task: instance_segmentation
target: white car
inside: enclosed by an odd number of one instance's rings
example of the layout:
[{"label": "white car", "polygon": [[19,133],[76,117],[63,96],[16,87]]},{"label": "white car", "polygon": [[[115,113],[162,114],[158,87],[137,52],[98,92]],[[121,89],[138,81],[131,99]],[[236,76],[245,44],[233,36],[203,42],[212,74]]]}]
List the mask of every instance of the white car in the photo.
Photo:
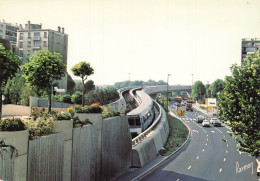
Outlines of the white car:
[{"label": "white car", "polygon": [[216,118],[211,118],[209,122],[211,123],[209,124],[213,124],[216,120],[217,121],[219,120]]},{"label": "white car", "polygon": [[203,120],[202,125],[204,127],[210,127],[210,122],[207,120]]}]

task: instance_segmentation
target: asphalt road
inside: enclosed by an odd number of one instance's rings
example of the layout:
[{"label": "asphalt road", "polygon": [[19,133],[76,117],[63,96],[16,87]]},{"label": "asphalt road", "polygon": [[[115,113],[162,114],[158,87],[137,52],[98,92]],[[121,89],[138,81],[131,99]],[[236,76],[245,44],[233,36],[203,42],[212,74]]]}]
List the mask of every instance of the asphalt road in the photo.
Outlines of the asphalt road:
[{"label": "asphalt road", "polygon": [[[185,147],[157,169],[141,180],[147,181],[169,181],[196,180],[200,181],[205,180],[236,181],[256,181],[260,180],[256,173],[257,164],[255,158],[250,156],[246,153],[239,152],[236,147],[237,143],[228,133],[229,129],[225,124],[221,127],[215,127],[211,125],[211,127],[202,127],[201,123],[196,122],[198,115],[207,116],[198,110],[194,110],[194,112],[186,112],[185,116],[180,117],[183,122],[191,129],[191,138]],[[171,104],[170,107],[172,111],[176,113],[176,106]],[[225,142],[221,139],[224,135],[227,141]]]}]

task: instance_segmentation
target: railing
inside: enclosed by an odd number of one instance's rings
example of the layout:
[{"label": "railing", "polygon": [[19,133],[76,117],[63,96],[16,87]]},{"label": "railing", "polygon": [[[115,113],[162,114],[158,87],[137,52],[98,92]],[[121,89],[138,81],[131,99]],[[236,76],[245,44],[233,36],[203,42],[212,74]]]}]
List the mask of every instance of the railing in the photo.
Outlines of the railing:
[{"label": "railing", "polygon": [[157,107],[158,111],[159,109],[159,115],[158,117],[153,123],[150,127],[143,132],[133,139],[132,140],[132,147],[134,147],[141,142],[152,132],[159,122],[162,116],[162,112],[161,107],[155,100],[154,102],[154,106]]}]

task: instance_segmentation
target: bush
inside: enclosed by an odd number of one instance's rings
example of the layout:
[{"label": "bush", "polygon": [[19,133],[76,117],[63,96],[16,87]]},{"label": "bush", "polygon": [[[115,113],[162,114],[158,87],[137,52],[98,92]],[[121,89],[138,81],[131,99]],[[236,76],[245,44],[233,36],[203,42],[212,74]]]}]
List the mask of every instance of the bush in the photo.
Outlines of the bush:
[{"label": "bush", "polygon": [[72,103],[72,99],[71,101],[72,97],[72,96],[68,94],[66,94],[61,97],[61,101],[67,103]]},{"label": "bush", "polygon": [[70,114],[73,114],[70,112],[83,113],[100,113],[102,112],[102,108],[101,107],[96,105],[90,106],[85,106],[83,107],[79,105],[75,105],[77,106],[70,106],[72,107],[68,108],[68,112],[69,110]]},{"label": "bush", "polygon": [[21,120],[20,118],[16,118],[12,117],[13,118],[9,118],[1,119],[0,126],[0,131],[19,131],[24,130],[26,129],[25,125]]},{"label": "bush", "polygon": [[92,124],[92,121],[91,123],[89,119],[81,120],[79,120],[77,116],[76,118],[73,119],[73,127],[76,128],[82,127],[87,124]]},{"label": "bush", "polygon": [[62,112],[64,113],[59,113],[56,115],[56,119],[59,120],[71,120],[72,119],[71,115],[67,112]]},{"label": "bush", "polygon": [[54,122],[55,118],[51,117],[46,118],[40,117],[39,117],[35,120],[24,120],[24,122],[26,126],[29,131],[29,138],[31,139],[35,139],[41,136],[51,134],[54,126]]},{"label": "bush", "polygon": [[115,112],[112,107],[113,106],[110,105],[106,106],[102,106],[102,115],[103,119],[105,119],[111,117],[119,116],[120,114],[120,112]]},{"label": "bush", "polygon": [[76,92],[72,95],[71,100],[73,103],[80,104],[82,103],[82,93],[78,91]]},{"label": "bush", "polygon": [[39,117],[47,118],[50,117],[56,117],[57,113],[57,112],[52,110],[52,112],[51,110],[49,114],[47,111],[48,110],[44,108],[38,109],[40,108],[33,108],[32,111],[31,117],[35,120]]}]

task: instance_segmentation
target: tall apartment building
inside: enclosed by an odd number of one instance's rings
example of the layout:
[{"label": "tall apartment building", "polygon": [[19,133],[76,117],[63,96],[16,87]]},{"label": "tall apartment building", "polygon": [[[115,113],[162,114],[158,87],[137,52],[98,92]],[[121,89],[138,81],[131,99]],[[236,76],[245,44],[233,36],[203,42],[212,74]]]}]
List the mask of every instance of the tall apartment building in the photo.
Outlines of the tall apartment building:
[{"label": "tall apartment building", "polygon": [[[31,24],[29,20],[27,25],[26,23],[24,30],[21,26],[20,28],[17,32],[17,47],[19,52],[18,55],[22,58],[24,63],[29,61],[29,59],[30,55],[35,53],[37,51],[46,49],[53,53],[56,52],[60,53],[62,56],[61,58],[63,62],[67,65],[67,57],[68,39],[68,35],[64,33],[64,28],[61,29],[59,26],[57,31],[56,31],[49,29],[42,29],[42,24]],[[67,90],[67,75],[60,81],[58,81],[59,84],[59,88],[62,88]]]},{"label": "tall apartment building", "polygon": [[10,23],[6,23],[3,19],[3,21],[0,20],[0,38],[2,39],[9,40],[14,47],[16,46],[17,38],[17,31],[19,28],[18,24],[14,25]]},{"label": "tall apartment building", "polygon": [[248,57],[248,55],[253,53],[260,49],[260,38],[243,38],[242,41],[242,47],[241,60],[242,62],[247,55]]}]

